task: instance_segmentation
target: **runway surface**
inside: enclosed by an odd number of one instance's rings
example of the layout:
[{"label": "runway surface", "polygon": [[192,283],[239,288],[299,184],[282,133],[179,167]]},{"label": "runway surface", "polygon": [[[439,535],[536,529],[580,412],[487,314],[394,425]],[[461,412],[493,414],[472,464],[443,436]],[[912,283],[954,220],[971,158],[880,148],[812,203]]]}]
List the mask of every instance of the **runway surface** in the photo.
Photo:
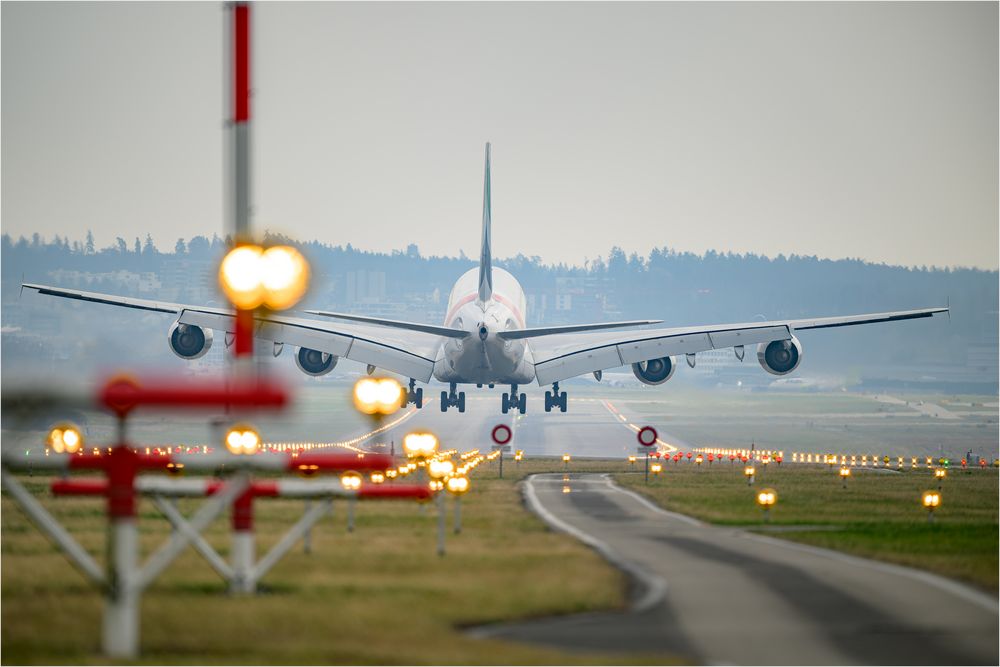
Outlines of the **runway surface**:
[{"label": "runway surface", "polygon": [[[500,410],[500,390],[484,390],[471,391],[467,396],[466,412],[461,414],[453,408],[446,413],[440,412],[437,394],[425,399],[424,407],[397,427],[388,431],[385,440],[394,440],[398,449],[402,435],[413,430],[426,429],[436,434],[445,449],[456,448],[463,450],[478,448],[486,452],[492,444],[490,435],[493,428],[502,423],[511,427],[514,435],[510,445],[514,450],[521,449],[529,456],[560,456],[567,452],[576,457],[625,457],[636,452],[637,444],[635,429],[644,425],[619,402],[593,398],[569,398],[568,413],[544,413],[542,398],[529,393],[526,415],[502,414]],[[660,430],[660,439],[664,446],[686,448],[690,445]]]},{"label": "runway surface", "polygon": [[524,484],[527,504],[554,528],[577,536],[631,574],[636,583],[631,610],[624,613],[592,614],[477,629],[479,635],[581,648],[613,650],[668,650],[698,663],[719,664],[998,664],[998,619],[996,599],[955,582],[926,573],[769,538],[736,529],[712,526],[658,508],[639,496],[615,485],[604,475],[546,474],[532,477]]}]

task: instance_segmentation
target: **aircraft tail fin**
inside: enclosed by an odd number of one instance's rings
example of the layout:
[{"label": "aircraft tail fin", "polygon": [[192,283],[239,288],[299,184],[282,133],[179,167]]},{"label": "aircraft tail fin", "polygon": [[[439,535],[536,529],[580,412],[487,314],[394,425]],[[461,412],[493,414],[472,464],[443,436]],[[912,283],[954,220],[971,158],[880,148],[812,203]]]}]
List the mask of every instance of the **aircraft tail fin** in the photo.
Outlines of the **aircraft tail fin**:
[{"label": "aircraft tail fin", "polygon": [[479,301],[485,303],[492,298],[493,285],[491,249],[491,174],[490,170],[491,154],[491,144],[487,142],[485,152],[485,163],[482,234],[478,293]]}]

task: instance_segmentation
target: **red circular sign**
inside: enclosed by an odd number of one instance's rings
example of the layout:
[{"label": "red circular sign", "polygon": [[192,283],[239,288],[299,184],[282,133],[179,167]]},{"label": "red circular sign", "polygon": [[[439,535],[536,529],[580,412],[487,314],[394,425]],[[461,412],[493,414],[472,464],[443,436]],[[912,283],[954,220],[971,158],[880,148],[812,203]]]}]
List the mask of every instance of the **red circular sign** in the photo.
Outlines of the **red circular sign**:
[{"label": "red circular sign", "polygon": [[504,424],[499,424],[492,429],[491,437],[496,444],[500,445],[504,445],[510,442],[512,435],[511,428]]},{"label": "red circular sign", "polygon": [[645,447],[650,447],[654,445],[658,439],[658,435],[655,429],[650,426],[646,426],[637,431],[637,437],[639,444]]}]

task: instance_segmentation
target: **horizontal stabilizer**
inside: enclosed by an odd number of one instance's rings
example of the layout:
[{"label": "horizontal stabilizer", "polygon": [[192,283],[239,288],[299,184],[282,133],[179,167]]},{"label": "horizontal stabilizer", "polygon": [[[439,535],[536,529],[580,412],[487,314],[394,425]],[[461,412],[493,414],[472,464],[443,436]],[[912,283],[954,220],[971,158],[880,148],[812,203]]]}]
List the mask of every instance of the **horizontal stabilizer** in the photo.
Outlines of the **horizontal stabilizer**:
[{"label": "horizontal stabilizer", "polygon": [[636,320],[628,321],[547,327],[533,328],[498,332],[497,336],[503,339],[510,340],[532,338],[550,335],[607,329],[628,327],[663,323],[662,320]]},{"label": "horizontal stabilizer", "polygon": [[315,315],[400,329],[415,331],[452,338],[464,338],[469,336],[471,332],[452,328],[432,325],[357,315],[317,310],[305,310],[304,312]]}]

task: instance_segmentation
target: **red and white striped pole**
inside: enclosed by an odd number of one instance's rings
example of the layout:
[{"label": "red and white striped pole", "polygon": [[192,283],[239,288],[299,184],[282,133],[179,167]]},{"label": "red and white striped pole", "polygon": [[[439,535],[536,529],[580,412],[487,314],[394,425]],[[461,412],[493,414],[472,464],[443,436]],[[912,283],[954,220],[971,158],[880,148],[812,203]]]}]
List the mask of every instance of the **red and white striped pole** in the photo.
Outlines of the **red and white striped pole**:
[{"label": "red and white striped pole", "polygon": [[[233,241],[236,245],[251,241],[250,212],[251,208],[250,133],[251,64],[250,53],[250,5],[246,2],[236,2],[229,5],[229,57],[230,83],[228,87],[230,97],[230,165],[232,202],[231,207],[231,225]],[[254,319],[252,310],[237,309],[235,318],[234,355],[237,360],[251,357],[253,352],[253,331]]]},{"label": "red and white striped pole", "polygon": [[232,527],[231,560],[233,575],[230,588],[232,593],[254,593],[256,586],[253,571],[256,558],[256,550],[253,529],[253,512],[254,494],[252,488],[248,488],[233,504],[231,520]]}]

